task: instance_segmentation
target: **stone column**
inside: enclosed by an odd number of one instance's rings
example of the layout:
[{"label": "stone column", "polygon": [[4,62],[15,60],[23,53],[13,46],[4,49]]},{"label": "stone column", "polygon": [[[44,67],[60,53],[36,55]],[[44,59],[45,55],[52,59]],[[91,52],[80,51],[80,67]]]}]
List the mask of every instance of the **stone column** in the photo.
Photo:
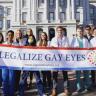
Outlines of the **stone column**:
[{"label": "stone column", "polygon": [[78,23],[82,25],[84,22],[84,11],[83,7],[80,7],[79,11],[80,9],[80,23]]},{"label": "stone column", "polygon": [[33,24],[36,23],[37,16],[36,11],[37,13],[36,7],[37,9],[37,3],[36,5],[37,1],[38,0],[32,0],[31,5],[32,6],[31,9],[31,18],[32,16],[31,21]]},{"label": "stone column", "polygon": [[21,0],[16,0],[17,2],[16,6],[17,5],[16,17],[17,15],[16,19],[17,17],[16,21],[17,25],[20,25],[21,19]]},{"label": "stone column", "polygon": [[16,2],[18,0],[13,0],[13,5],[12,14],[13,12],[12,17],[12,23],[15,22],[16,22],[16,7],[17,9]]},{"label": "stone column", "polygon": [[59,15],[60,15],[59,12],[59,2],[61,1],[57,0],[56,1],[56,10],[55,10],[56,22],[60,22]]},{"label": "stone column", "polygon": [[48,5],[47,1],[49,0],[44,0],[44,20],[43,18],[44,22],[48,23],[48,17],[47,19],[48,13],[48,11],[47,13],[48,9],[47,6],[48,8],[47,3]]},{"label": "stone column", "polygon": [[28,13],[27,18],[28,24],[31,23],[31,1],[33,0],[27,0],[28,2]]},{"label": "stone column", "polygon": [[70,21],[71,17],[71,10],[70,6],[71,8],[70,4],[70,0],[67,0],[67,5],[66,14],[67,16],[66,17],[67,21]]},{"label": "stone column", "polygon": [[71,7],[72,15],[72,20],[75,20],[75,4],[74,0],[71,0],[71,5],[72,9]]},{"label": "stone column", "polygon": [[3,29],[5,32],[6,29],[6,24],[7,26],[6,22],[7,24],[6,19],[6,13],[7,11],[5,6],[4,8],[4,12],[3,23]]}]

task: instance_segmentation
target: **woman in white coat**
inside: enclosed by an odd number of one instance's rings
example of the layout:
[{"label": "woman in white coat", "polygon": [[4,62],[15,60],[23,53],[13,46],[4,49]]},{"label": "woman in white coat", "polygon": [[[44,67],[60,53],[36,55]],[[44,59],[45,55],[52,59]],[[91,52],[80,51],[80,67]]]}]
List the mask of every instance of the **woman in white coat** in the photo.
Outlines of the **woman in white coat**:
[{"label": "woman in white coat", "polygon": [[[52,72],[47,70],[45,71],[41,71],[42,75],[42,78],[44,89],[45,94],[46,92],[47,91],[51,89],[52,87],[51,73]],[[50,43],[48,40],[48,37],[46,32],[41,32],[39,39],[39,41],[37,43],[37,47],[49,47]],[[47,90],[47,89],[48,89],[48,90]]]}]

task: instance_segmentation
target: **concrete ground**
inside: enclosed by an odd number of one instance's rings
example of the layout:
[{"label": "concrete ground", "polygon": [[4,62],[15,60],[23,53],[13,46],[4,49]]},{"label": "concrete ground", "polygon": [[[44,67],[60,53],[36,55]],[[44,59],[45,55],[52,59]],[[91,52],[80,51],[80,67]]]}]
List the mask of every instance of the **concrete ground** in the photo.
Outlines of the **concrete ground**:
[{"label": "concrete ground", "polygon": [[[91,92],[88,92],[83,94],[79,94],[77,95],[72,93],[74,93],[76,89],[76,85],[75,80],[76,82],[74,71],[70,71],[69,73],[68,71],[69,81],[69,89],[72,94],[69,96],[96,96],[96,88],[93,88],[95,89]],[[29,89],[25,91],[25,96],[40,96],[38,94],[38,90],[36,88],[35,79],[34,77],[33,82],[32,88]],[[63,80],[61,72],[59,72],[58,83],[58,87],[57,91],[58,95],[56,96],[64,96],[63,91]],[[2,89],[0,89],[0,96],[4,96],[2,94]],[[28,81],[29,83],[29,78]],[[46,95],[49,96],[51,95]],[[16,96],[18,96],[17,94]]]}]

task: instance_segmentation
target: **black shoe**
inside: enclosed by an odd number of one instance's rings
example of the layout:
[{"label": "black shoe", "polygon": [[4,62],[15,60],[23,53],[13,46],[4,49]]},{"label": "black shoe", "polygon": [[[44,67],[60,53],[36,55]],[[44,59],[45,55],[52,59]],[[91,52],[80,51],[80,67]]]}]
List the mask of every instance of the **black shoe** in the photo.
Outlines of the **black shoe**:
[{"label": "black shoe", "polygon": [[86,89],[89,91],[87,92],[91,92],[95,90],[91,87]]}]

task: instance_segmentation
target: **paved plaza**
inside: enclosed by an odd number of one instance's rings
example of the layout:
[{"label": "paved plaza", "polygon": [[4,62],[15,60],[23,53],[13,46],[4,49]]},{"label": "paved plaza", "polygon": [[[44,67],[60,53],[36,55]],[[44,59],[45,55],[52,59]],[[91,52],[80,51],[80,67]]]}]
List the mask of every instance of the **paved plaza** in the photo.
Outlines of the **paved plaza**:
[{"label": "paved plaza", "polygon": [[[73,71],[68,73],[69,75],[68,74],[69,78],[69,86],[70,84],[69,88],[70,86],[70,92],[75,92],[76,88],[76,86],[75,81],[76,81],[74,72]],[[38,93],[37,89],[36,88],[35,79],[34,77],[33,82],[32,88],[29,89],[25,91],[25,96],[39,96]],[[60,74],[58,78],[58,87],[57,92],[58,90],[58,95],[56,96],[64,96],[63,93],[63,80],[62,75],[63,74],[59,73]],[[96,89],[94,88],[95,89],[91,92],[88,92],[84,94],[78,94],[80,95],[73,94],[69,96],[96,96]],[[2,89],[0,89],[0,93],[2,93]],[[4,96],[2,95],[0,94],[0,96]],[[17,94],[16,96],[18,96]],[[48,96],[50,96],[49,94]]]}]

